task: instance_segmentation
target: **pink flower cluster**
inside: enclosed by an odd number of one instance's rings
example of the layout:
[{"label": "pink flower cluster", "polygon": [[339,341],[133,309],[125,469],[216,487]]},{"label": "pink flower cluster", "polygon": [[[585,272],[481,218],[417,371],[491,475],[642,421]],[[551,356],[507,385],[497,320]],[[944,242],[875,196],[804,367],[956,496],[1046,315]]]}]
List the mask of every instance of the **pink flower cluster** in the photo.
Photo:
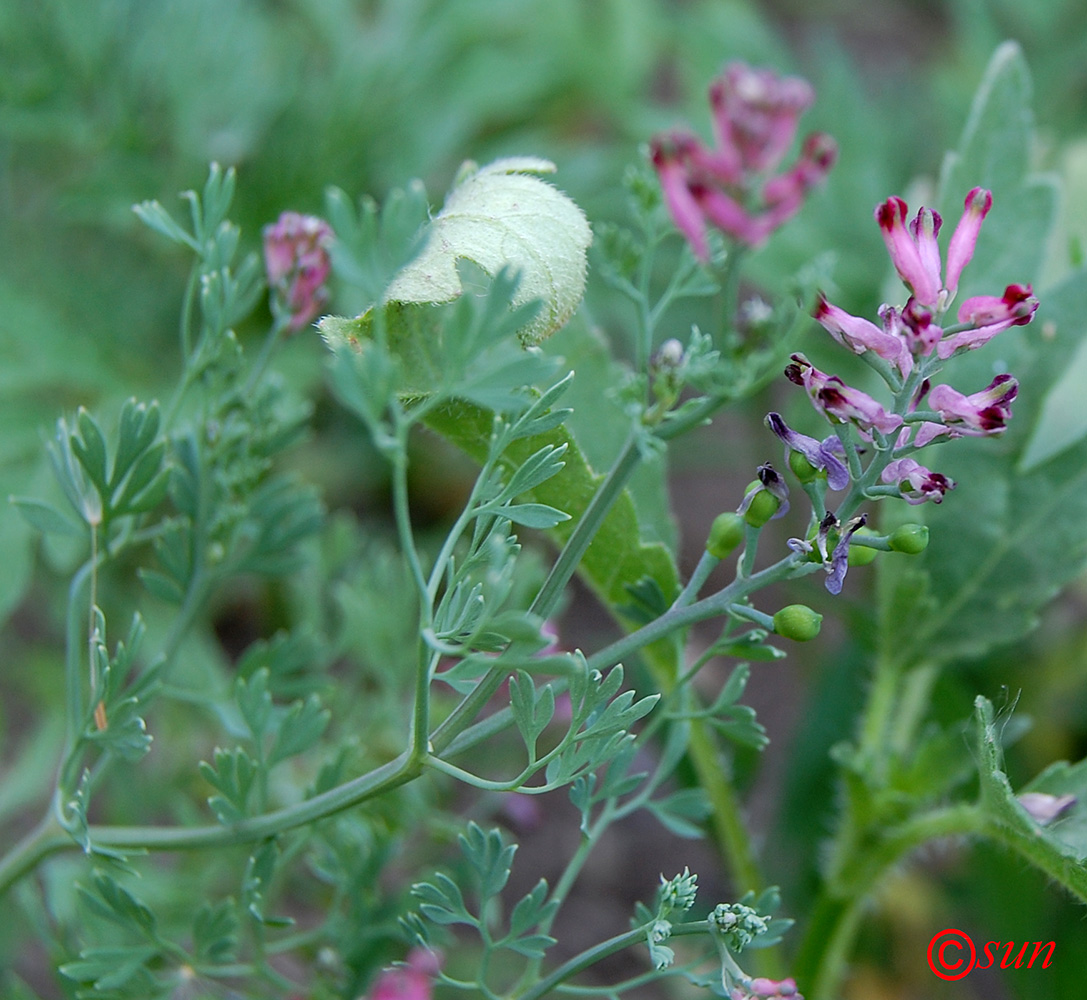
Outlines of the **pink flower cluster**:
[{"label": "pink flower cluster", "polygon": [[701,261],[709,260],[707,230],[712,225],[740,244],[757,247],[800,209],[808,192],[824,178],[837,158],[837,146],[829,136],[818,132],[808,136],[794,166],[773,176],[794,140],[800,115],[809,107],[815,97],[809,83],[797,77],[780,77],[770,70],[756,69],[739,62],[730,64],[709,89],[716,145],[709,149],[696,135],[681,130],[653,137],[650,156],[659,178],[666,205],[675,224]]},{"label": "pink flower cluster", "polygon": [[433,983],[439,972],[440,960],[437,954],[425,948],[415,948],[409,954],[405,963],[393,967],[382,972],[375,982],[367,1000],[431,1000]]},{"label": "pink flower cluster", "polygon": [[1039,303],[1030,285],[1010,284],[1001,296],[974,296],[960,304],[955,325],[941,325],[943,315],[954,301],[963,269],[971,261],[982,223],[992,204],[991,192],[975,187],[965,197],[963,213],[949,242],[945,271],[937,239],[943,222],[938,212],[922,207],[907,224],[907,204],[895,196],[876,207],[875,214],[894,267],[912,294],[900,309],[886,304],[880,308],[881,326],[843,311],[820,294],[813,316],[836,341],[859,356],[869,352],[886,362],[889,375],[903,386],[914,385],[907,412],[889,412],[872,397],[815,368],[802,354],[794,355],[784,374],[806,390],[815,408],[833,422],[854,424],[863,439],[898,433],[890,461],[880,474],[883,484],[896,485],[908,503],[939,502],[955,482],[920,465],[910,454],[940,437],[993,436],[1003,433],[1011,416],[1011,406],[1019,387],[1014,376],[999,374],[985,389],[967,396],[948,385],[931,386],[927,374],[952,356],[979,348],[1001,332],[1031,322]]},{"label": "pink flower cluster", "polygon": [[313,321],[326,303],[328,297],[326,285],[331,269],[329,250],[333,240],[333,232],[328,223],[317,217],[289,211],[281,214],[277,222],[263,229],[264,258],[268,282],[287,317],[289,330],[298,331]]}]

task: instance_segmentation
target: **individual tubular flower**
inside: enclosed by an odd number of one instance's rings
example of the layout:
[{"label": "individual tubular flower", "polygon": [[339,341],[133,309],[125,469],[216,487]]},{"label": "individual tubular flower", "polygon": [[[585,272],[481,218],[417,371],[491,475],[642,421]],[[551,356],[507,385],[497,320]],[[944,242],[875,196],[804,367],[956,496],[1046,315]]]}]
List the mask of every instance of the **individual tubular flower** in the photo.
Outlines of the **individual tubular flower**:
[{"label": "individual tubular flower", "polygon": [[287,317],[288,328],[293,331],[302,329],[317,317],[328,298],[326,285],[331,269],[329,250],[334,237],[331,227],[320,218],[295,212],[284,212],[274,224],[265,227],[263,231],[264,258],[268,283],[276,297],[279,308]]},{"label": "individual tubular flower", "polygon": [[986,389],[967,396],[948,385],[939,385],[932,389],[929,398],[929,406],[940,414],[951,436],[995,436],[1003,433],[1011,416],[1011,404],[1017,395],[1018,383],[1014,377],[1008,374],[997,375]]},{"label": "individual tubular flower", "polygon": [[847,525],[832,553],[827,569],[828,574],[825,585],[828,592],[834,595],[841,593],[848,567],[848,556],[851,539],[855,532],[867,523],[867,515],[861,515],[850,520]]},{"label": "individual tubular flower", "polygon": [[1034,792],[1026,792],[1017,796],[1019,803],[1040,826],[1048,825],[1072,808],[1078,801],[1076,795],[1068,794],[1057,796],[1048,793]]},{"label": "individual tubular flower", "polygon": [[912,370],[912,358],[906,339],[900,330],[903,325],[899,312],[890,307],[883,307],[888,312],[880,314],[885,323],[882,329],[866,319],[854,316],[833,305],[820,292],[813,316],[831,335],[835,341],[858,355],[870,350],[880,357],[896,365],[904,376]]},{"label": "individual tubular flower", "polygon": [[805,388],[814,406],[830,419],[842,422],[852,422],[863,432],[878,431],[887,435],[899,428],[903,422],[902,416],[889,413],[874,399],[861,391],[848,386],[837,376],[831,376],[817,369],[801,354],[793,354],[792,359],[793,363],[785,369],[785,374],[792,382]]},{"label": "individual tubular flower", "polygon": [[689,132],[679,131],[654,137],[650,145],[651,160],[659,178],[666,205],[675,224],[702,262],[710,258],[706,233],[710,224],[738,243],[757,247],[800,209],[809,191],[824,179],[836,160],[837,146],[830,137],[817,133],[806,138],[797,162],[790,169],[768,179],[766,175],[778,168],[794,137],[799,116],[814,99],[810,85],[798,78],[782,78],[767,70],[755,70],[741,63],[730,64],[710,88],[716,145],[710,149]]},{"label": "individual tubular flower", "polygon": [[946,276],[947,302],[952,301],[957,293],[958,284],[962,271],[972,258],[980,230],[981,224],[992,205],[992,196],[990,191],[975,186],[966,196],[964,203],[964,212],[952,236],[948,250]]},{"label": "individual tubular flower", "polygon": [[995,336],[1013,326],[1031,323],[1038,306],[1038,299],[1034,296],[1031,285],[1008,285],[1003,296],[977,296],[966,300],[957,312],[960,323],[973,323],[973,328],[961,331],[939,342],[937,352],[939,357],[945,360],[960,350],[972,350],[982,346]]},{"label": "individual tubular flower", "polygon": [[693,144],[697,144],[695,137],[683,133],[663,137],[655,137],[651,142],[650,157],[659,179],[666,206],[675,225],[691,246],[696,256],[705,262],[709,257],[706,218],[688,183],[688,160]]},{"label": "individual tubular flower", "polygon": [[779,981],[772,980],[764,977],[759,977],[748,981],[742,985],[733,987],[730,993],[731,1000],[805,1000],[799,992],[794,979],[790,978]]},{"label": "individual tubular flower", "polygon": [[783,441],[787,454],[791,452],[801,455],[814,469],[826,472],[828,485],[831,490],[838,491],[846,488],[849,482],[849,472],[843,460],[845,455],[844,447],[837,435],[832,435],[821,441],[791,430],[779,413],[771,412],[766,416],[766,421],[771,430]]},{"label": "individual tubular flower", "polygon": [[916,505],[929,500],[939,504],[947,491],[955,488],[956,483],[940,473],[934,473],[910,457],[895,460],[889,463],[881,474],[882,481],[889,485],[897,485],[903,498],[911,505]]}]

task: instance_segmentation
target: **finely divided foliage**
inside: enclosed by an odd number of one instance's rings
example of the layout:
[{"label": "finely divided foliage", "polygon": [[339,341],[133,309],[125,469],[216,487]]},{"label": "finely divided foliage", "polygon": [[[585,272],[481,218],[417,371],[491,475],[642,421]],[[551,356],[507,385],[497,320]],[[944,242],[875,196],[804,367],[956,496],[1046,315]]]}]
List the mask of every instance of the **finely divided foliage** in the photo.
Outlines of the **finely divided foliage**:
[{"label": "finely divided foliage", "polygon": [[[744,261],[805,209],[836,163],[835,141],[815,132],[782,170],[815,91],[806,81],[734,62],[709,86],[714,145],[681,128],[650,139],[647,160],[627,173],[631,228],[601,229],[599,275],[633,307],[629,341],[609,356],[579,319],[593,233],[576,202],[540,177],[555,165],[532,156],[465,165],[439,210],[418,181],[378,202],[329,190],[325,219],[288,210],[263,229],[263,266],[229,218],[236,176],[214,164],[184,223],[156,200],[135,207],[141,221],[194,259],[182,307],[177,385],[171,397],[61,418],[47,447],[58,499],[13,498],[29,525],[73,554],[66,618],[60,760],[42,821],[0,859],[0,888],[36,919],[71,995],[111,999],[177,996],[429,998],[434,993],[529,1000],[564,992],[613,997],[669,977],[694,994],[752,1000],[837,997],[861,919],[887,873],[926,840],[955,833],[993,838],[1087,903],[1087,767],[1055,763],[1016,795],[1009,780],[992,703],[976,699],[972,763],[959,726],[927,725],[938,669],[1023,633],[1046,600],[1087,561],[1084,436],[1068,434],[1057,452],[1040,441],[1061,400],[1043,396],[1056,381],[1084,312],[1082,275],[1047,290],[1036,273],[1040,248],[993,235],[1002,206],[1041,186],[985,145],[985,122],[1030,120],[1019,54],[1005,47],[995,57],[938,201],[962,204],[948,240],[939,209],[890,195],[873,212],[902,293],[866,317],[847,312],[806,278],[740,303]],[[878,575],[878,646],[852,741],[836,744],[840,810],[798,949],[747,828],[731,765],[764,749],[772,735],[743,701],[753,668],[779,660],[841,610],[849,571]],[[762,438],[784,461],[764,462],[713,523],[697,567],[681,573],[636,474],[661,467],[669,443],[782,372],[814,409],[768,413]],[[634,909],[629,926],[597,941],[572,940],[563,907],[609,828],[641,810],[678,838],[709,838],[724,863],[732,899],[698,899],[698,877],[685,868]],[[327,408],[343,411],[343,462],[366,454],[387,476],[388,524],[368,538],[348,511],[330,516],[295,447],[319,418],[276,367],[316,326],[326,347]],[[283,631],[250,644],[230,668],[215,662],[204,623],[224,593],[265,586],[285,609]],[[538,823],[540,795],[568,799],[577,845],[550,880],[532,875],[516,892],[514,831]],[[450,498],[440,532],[422,522],[418,498],[421,448],[438,434],[479,466],[463,493]],[[595,649],[566,649],[556,624],[576,573],[618,625]],[[814,353],[868,366],[863,388],[784,345],[799,322]],[[149,751],[196,722],[208,736],[199,761],[165,761]],[[259,351],[243,350],[238,335],[266,294],[271,323]],[[679,310],[709,298],[713,329],[666,330]],[[630,975],[603,987],[594,977],[605,958],[631,948]],[[158,767],[178,793],[158,809],[141,800]],[[1045,232],[1051,206],[1039,196],[1024,232]],[[594,430],[622,442],[599,471]],[[192,894],[168,897],[163,881],[192,878]],[[716,641],[688,641],[701,621],[721,629]],[[1050,310],[1053,336],[1035,336],[1042,310]],[[719,657],[736,661],[725,675],[702,669]],[[580,391],[593,419],[574,414],[570,400]]]}]

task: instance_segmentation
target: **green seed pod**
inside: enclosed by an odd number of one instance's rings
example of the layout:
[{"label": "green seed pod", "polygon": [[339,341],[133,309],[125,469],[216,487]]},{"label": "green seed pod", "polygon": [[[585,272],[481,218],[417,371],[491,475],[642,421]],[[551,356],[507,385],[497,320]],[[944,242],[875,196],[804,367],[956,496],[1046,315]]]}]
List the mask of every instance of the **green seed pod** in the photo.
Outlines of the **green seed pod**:
[{"label": "green seed pod", "polygon": [[818,474],[819,470],[809,462],[807,458],[800,452],[796,451],[790,451],[788,458],[789,467],[800,482],[805,484],[814,481]]},{"label": "green seed pod", "polygon": [[744,520],[738,513],[726,512],[717,516],[712,525],[706,543],[706,551],[712,556],[722,560],[741,544],[744,538]]},{"label": "green seed pod", "polygon": [[766,524],[777,512],[781,505],[781,501],[766,489],[759,489],[751,498],[743,517],[746,522],[753,527],[759,528]]},{"label": "green seed pod", "polygon": [[797,641],[808,641],[814,639],[819,633],[823,616],[804,605],[794,604],[780,609],[773,617],[774,630],[779,636]]},{"label": "green seed pod", "polygon": [[914,555],[921,553],[926,549],[929,539],[929,530],[927,526],[914,523],[901,525],[889,536],[889,543],[893,551]]},{"label": "green seed pod", "polygon": [[[851,567],[868,565],[874,561],[878,553],[877,549],[857,544],[851,544],[848,551],[848,565]],[[857,530],[852,537],[854,542],[865,536],[873,536],[877,534],[870,529],[862,527]]]}]

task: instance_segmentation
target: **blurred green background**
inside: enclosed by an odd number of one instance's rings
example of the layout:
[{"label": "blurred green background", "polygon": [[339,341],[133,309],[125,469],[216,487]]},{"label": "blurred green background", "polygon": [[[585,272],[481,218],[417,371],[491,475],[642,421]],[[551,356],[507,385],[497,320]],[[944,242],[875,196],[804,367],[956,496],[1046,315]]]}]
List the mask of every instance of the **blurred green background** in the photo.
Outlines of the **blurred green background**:
[{"label": "blurred green background", "polygon": [[[82,404],[112,412],[126,396],[166,393],[177,371],[177,310],[190,262],[135,220],[130,205],[152,197],[177,210],[177,192],[202,184],[210,160],[238,167],[235,210],[247,247],[258,250],[260,227],[286,209],[320,212],[326,186],[377,196],[420,176],[437,204],[461,161],[527,152],[556,161],[558,182],[597,223],[623,220],[626,202],[618,180],[654,131],[684,122],[707,130],[706,87],[725,61],[736,58],[809,77],[819,95],[801,130],[823,129],[837,138],[842,156],[824,189],[751,263],[754,286],[831,253],[834,301],[853,312],[873,312],[888,270],[870,208],[889,194],[923,192],[963,127],[974,91],[995,45],[1010,37],[1021,44],[1035,79],[1038,140],[1033,162],[1065,180],[1064,228],[1051,250],[1050,281],[1077,259],[1087,231],[1087,7],[1079,0],[930,0],[926,2],[658,0],[3,0],[0,20],[0,496],[48,490],[42,443],[56,418]],[[1077,949],[1082,914],[1049,894],[1042,879],[995,852],[948,849],[901,873],[865,937],[850,998],[1076,996],[1087,973],[1087,949]],[[844,734],[863,692],[863,593],[844,606],[851,629],[792,667],[789,697],[753,683],[753,694],[782,753],[772,758],[773,791],[751,771],[771,859],[797,908],[804,904],[833,799],[826,749]],[[1087,591],[1080,585],[1050,614],[1036,638],[987,662],[968,665],[946,682],[946,704],[969,705],[973,693],[1025,689],[1018,710],[1043,720],[1011,756],[1012,776],[1030,777],[1050,760],[1087,754]],[[54,611],[66,554],[41,548],[13,510],[0,510],[0,612],[5,618],[0,736],[5,763],[27,750],[28,715],[45,714],[60,631]],[[331,506],[381,512],[383,468],[357,447],[357,433],[325,403],[317,335],[302,334],[282,361],[288,374],[317,404],[316,434],[297,461],[322,485]],[[674,458],[675,509],[687,567],[716,508],[729,502],[719,463],[749,451],[768,401],[764,395]],[[923,960],[928,937],[943,926],[994,927],[1016,939],[1059,939],[1052,970],[949,984],[935,982]],[[448,456],[417,484],[420,508],[439,521],[467,472]],[[586,300],[585,317],[621,344],[622,304],[598,289]]]}]

